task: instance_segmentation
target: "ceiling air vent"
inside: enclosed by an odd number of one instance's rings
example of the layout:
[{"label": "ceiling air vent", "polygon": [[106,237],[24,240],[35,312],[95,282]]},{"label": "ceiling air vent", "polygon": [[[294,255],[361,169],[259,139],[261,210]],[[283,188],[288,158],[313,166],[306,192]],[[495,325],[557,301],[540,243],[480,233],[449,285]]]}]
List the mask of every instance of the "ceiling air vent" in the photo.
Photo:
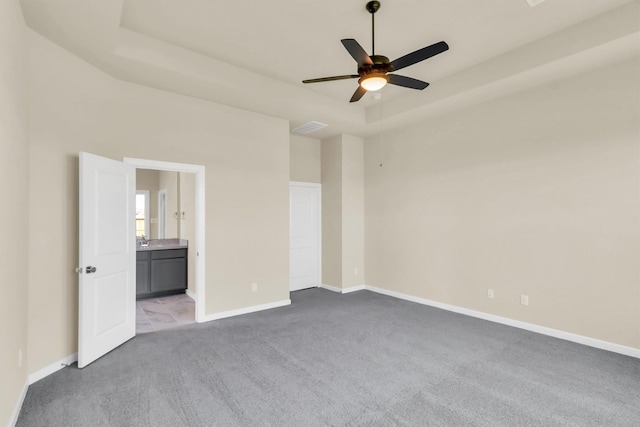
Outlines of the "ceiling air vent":
[{"label": "ceiling air vent", "polygon": [[537,6],[538,5],[545,1],[543,0],[527,0],[527,2],[530,6],[531,7]]},{"label": "ceiling air vent", "polygon": [[323,128],[327,127],[329,125],[315,121],[310,121],[291,130],[294,132],[302,134],[308,134]]}]

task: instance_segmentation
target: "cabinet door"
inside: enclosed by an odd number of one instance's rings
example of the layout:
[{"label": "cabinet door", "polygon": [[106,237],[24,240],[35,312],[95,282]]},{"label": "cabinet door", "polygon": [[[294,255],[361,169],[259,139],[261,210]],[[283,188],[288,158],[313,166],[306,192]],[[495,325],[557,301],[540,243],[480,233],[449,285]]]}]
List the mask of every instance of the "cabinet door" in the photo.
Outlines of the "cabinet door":
[{"label": "cabinet door", "polygon": [[160,259],[151,261],[151,292],[157,292],[186,289],[186,277],[187,271],[186,258],[174,258],[172,259]]},{"label": "cabinet door", "polygon": [[147,295],[150,291],[149,261],[145,260],[146,261],[136,261],[136,297]]}]

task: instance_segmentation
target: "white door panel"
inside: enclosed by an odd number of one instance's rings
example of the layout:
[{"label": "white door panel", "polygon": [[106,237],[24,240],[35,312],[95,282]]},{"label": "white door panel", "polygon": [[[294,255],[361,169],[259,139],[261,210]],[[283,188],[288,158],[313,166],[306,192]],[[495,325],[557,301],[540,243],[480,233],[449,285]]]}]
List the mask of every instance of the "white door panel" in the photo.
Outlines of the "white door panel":
[{"label": "white door panel", "polygon": [[127,302],[126,293],[126,288],[127,280],[125,274],[119,273],[109,275],[94,279],[95,295],[93,311],[95,316],[95,332],[97,336],[101,336],[125,324],[127,320],[127,313],[126,306]]},{"label": "white door panel", "polygon": [[321,281],[321,193],[319,184],[291,183],[290,189],[290,291],[319,286]]},{"label": "white door panel", "polygon": [[78,366],[82,368],[131,338],[135,335],[135,171],[131,165],[86,153],[80,153],[80,199],[79,262],[81,272],[79,282],[79,323]]}]

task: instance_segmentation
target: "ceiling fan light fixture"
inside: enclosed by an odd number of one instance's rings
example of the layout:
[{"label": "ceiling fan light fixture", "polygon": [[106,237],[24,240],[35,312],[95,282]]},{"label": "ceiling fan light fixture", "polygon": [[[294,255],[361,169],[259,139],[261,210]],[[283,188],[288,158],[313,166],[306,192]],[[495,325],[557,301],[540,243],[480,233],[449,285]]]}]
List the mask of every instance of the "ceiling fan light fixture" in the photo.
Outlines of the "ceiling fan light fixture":
[{"label": "ceiling fan light fixture", "polygon": [[368,91],[376,91],[382,89],[386,85],[388,81],[386,77],[382,75],[370,75],[363,78],[360,82],[360,86]]}]

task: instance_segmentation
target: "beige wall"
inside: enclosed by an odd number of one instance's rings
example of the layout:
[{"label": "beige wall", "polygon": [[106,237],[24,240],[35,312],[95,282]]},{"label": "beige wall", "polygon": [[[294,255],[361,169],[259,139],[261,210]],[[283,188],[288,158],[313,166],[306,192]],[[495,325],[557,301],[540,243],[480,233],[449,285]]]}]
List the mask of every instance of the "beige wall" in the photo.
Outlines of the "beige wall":
[{"label": "beige wall", "polygon": [[[8,426],[26,383],[27,331],[27,289],[28,255],[27,248],[29,232],[28,213],[29,194],[28,175],[28,150],[27,107],[26,101],[27,85],[25,25],[18,0],[0,1],[0,198],[3,202],[3,207],[0,211],[0,233],[3,243],[0,247],[0,338],[0,378],[0,424]],[[23,364],[19,366],[19,351],[23,352]]]},{"label": "beige wall", "polygon": [[342,135],[342,287],[347,288],[364,284],[364,142],[362,138],[349,135]]},{"label": "beige wall", "polygon": [[[639,126],[640,64],[635,60],[589,72],[405,128],[367,141],[365,154],[366,284],[415,296],[536,324],[640,349],[640,277]],[[520,294],[529,295],[530,306],[520,305]],[[495,300],[487,299],[487,288],[495,289]]]},{"label": "beige wall", "polygon": [[[30,123],[31,141],[30,191],[32,203],[28,212],[31,232],[29,257],[41,265],[30,274],[29,370],[33,372],[75,352],[77,348],[77,278],[74,272],[78,256],[78,151],[86,151],[116,159],[131,157],[204,165],[206,169],[206,297],[205,306],[207,314],[289,299],[289,238],[288,234],[289,130],[286,121],[115,80],[33,32],[29,32]],[[251,282],[258,282],[258,292],[251,292]]]},{"label": "beige wall", "polygon": [[159,190],[166,190],[167,197],[166,201],[167,205],[166,232],[165,238],[179,238],[178,225],[178,219],[175,217],[179,209],[178,172],[172,171],[159,171]]},{"label": "beige wall", "polygon": [[290,134],[290,181],[321,183],[321,145],[320,140],[293,134]]},{"label": "beige wall", "polygon": [[342,136],[338,136],[321,141],[321,159],[322,169],[321,173],[322,223],[322,283],[331,286],[342,287]]},{"label": "beige wall", "polygon": [[145,190],[149,191],[149,234],[146,238],[153,239],[158,239],[158,197],[157,195],[159,187],[159,171],[146,169],[136,169],[136,190]]},{"label": "beige wall", "polygon": [[323,140],[321,144],[322,168],[322,283],[339,288],[345,288],[364,284],[364,182],[363,163],[364,147],[362,138],[344,134]]}]

